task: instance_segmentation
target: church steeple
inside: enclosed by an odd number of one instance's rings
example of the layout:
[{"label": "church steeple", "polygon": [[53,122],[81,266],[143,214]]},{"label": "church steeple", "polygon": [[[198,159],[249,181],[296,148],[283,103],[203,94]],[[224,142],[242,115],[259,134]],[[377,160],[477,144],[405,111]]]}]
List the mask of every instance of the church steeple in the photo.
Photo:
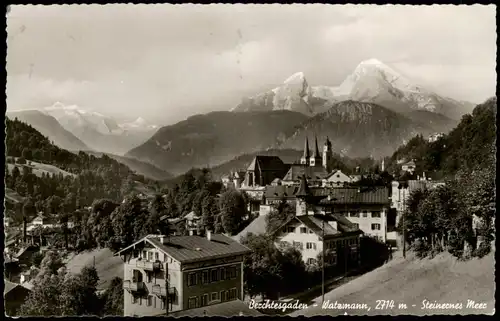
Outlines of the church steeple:
[{"label": "church steeple", "polygon": [[301,159],[301,164],[307,165],[309,164],[310,154],[308,141],[308,137],[307,136],[305,137],[304,152],[303,157]]},{"label": "church steeple", "polygon": [[313,156],[310,159],[310,166],[321,166],[322,158],[319,152],[317,137],[316,135],[315,137],[315,148]]},{"label": "church steeple", "polygon": [[327,137],[323,147],[323,166],[327,171],[329,173],[331,172],[332,168],[330,168],[330,160],[331,160],[333,156],[332,149],[332,145],[328,137]]}]

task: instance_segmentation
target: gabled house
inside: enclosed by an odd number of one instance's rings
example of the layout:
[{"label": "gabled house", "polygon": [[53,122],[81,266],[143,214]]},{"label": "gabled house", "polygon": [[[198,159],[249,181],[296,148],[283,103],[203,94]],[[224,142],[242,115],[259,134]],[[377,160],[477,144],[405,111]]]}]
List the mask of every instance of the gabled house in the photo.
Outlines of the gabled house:
[{"label": "gabled house", "polygon": [[300,184],[301,177],[305,176],[309,183],[314,186],[321,186],[324,178],[328,176],[328,173],[325,167],[319,166],[312,166],[301,164],[293,164],[285,175],[282,180],[282,185],[296,185]]},{"label": "gabled house", "polygon": [[4,292],[4,296],[5,312],[7,316],[16,316],[21,306],[25,301],[29,295],[31,291],[27,288],[19,284],[15,283],[9,281],[4,279],[4,285],[5,283]]},{"label": "gabled house", "polygon": [[344,173],[340,170],[334,170],[323,179],[323,186],[326,187],[342,187],[346,184],[351,183],[354,181],[351,177]]},{"label": "gabled house", "polygon": [[117,252],[115,256],[120,256],[124,262],[124,316],[152,316],[208,306],[234,300],[243,300],[243,258],[251,250],[226,236],[207,232],[205,236],[192,235],[188,236],[176,236],[150,235]]},{"label": "gabled house", "polygon": [[416,165],[414,161],[412,160],[408,162],[403,164],[401,168],[403,169],[401,170],[407,172],[411,173],[414,173],[416,168]]}]

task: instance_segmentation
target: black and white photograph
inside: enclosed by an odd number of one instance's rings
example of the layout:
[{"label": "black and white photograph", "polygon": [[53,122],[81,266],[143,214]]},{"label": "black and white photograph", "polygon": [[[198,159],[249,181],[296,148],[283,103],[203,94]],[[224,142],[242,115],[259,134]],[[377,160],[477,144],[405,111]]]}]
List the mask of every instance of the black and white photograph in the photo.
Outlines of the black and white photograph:
[{"label": "black and white photograph", "polygon": [[9,317],[117,316],[126,317],[231,317],[425,315],[495,315],[495,270],[497,62],[496,5],[212,4],[163,4],[11,5],[6,10],[6,82],[4,200],[4,312]]}]

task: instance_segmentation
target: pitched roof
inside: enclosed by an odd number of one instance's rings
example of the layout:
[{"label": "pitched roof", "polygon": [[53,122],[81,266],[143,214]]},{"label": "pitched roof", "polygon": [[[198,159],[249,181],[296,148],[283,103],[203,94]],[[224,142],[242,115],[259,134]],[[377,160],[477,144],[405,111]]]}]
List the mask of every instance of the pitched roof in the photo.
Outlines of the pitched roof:
[{"label": "pitched roof", "polygon": [[305,176],[302,176],[301,181],[301,183],[298,190],[295,195],[295,196],[299,197],[303,197],[311,195],[310,194],[310,190]]},{"label": "pitched roof", "polygon": [[275,186],[266,186],[265,192],[264,193],[264,197],[267,199],[294,199],[295,195],[298,190],[298,186],[288,185],[277,185]]},{"label": "pitched roof", "polygon": [[402,165],[404,166],[416,166],[415,162],[413,160],[408,162],[404,164]]},{"label": "pitched roof", "polygon": [[277,156],[273,156],[257,155],[253,160],[250,165],[249,165],[247,170],[251,171],[255,171],[257,167],[259,167],[261,171],[276,171],[283,170],[287,167],[286,166],[281,159]]},{"label": "pitched roof", "polygon": [[137,244],[145,241],[149,243],[165,253],[171,256],[176,260],[182,263],[187,263],[195,261],[212,259],[238,255],[243,255],[251,252],[247,247],[240,244],[231,238],[224,235],[212,233],[210,242],[206,237],[197,235],[183,236],[167,236],[168,243],[162,244],[159,236],[148,236],[121,250],[114,255],[116,255],[131,248]]},{"label": "pitched roof", "polygon": [[254,309],[250,309],[247,304],[240,300],[235,300],[193,309],[183,310],[169,313],[169,316],[179,317],[182,316],[191,317],[214,316],[228,317],[247,316],[259,316],[264,315],[258,311]]},{"label": "pitched roof", "polygon": [[320,201],[320,204],[327,204],[331,205],[338,204],[390,204],[389,193],[389,189],[385,187],[378,187],[376,188],[364,191],[357,188],[337,188],[333,189],[323,188],[317,188],[311,189],[314,196],[325,196],[327,197]]},{"label": "pitched roof", "polygon": [[317,137],[315,137],[315,148],[313,156],[315,158],[319,158],[321,157],[319,151]]},{"label": "pitched roof", "polygon": [[304,147],[304,151],[303,158],[308,159],[310,158],[310,154],[308,141],[308,137],[306,135],[305,140]]},{"label": "pitched roof", "polygon": [[27,288],[20,284],[11,282],[7,280],[4,279],[4,285],[5,283],[4,292],[4,296],[11,291],[18,287],[19,287],[25,290],[25,291],[29,291],[30,289]]},{"label": "pitched roof", "polygon": [[235,236],[231,237],[235,240],[239,242],[241,238],[249,234],[250,233],[257,235],[266,233],[266,227],[267,225],[266,220],[266,216],[262,215],[257,217],[252,221],[252,222],[239,233]]},{"label": "pitched roof", "polygon": [[195,219],[199,219],[201,217],[199,216],[193,211],[191,211],[191,212],[185,215],[184,218],[185,219],[191,220]]},{"label": "pitched roof", "polygon": [[284,177],[282,181],[298,181],[304,174],[308,180],[321,180],[329,174],[324,167],[320,166],[313,166],[298,164],[293,164],[288,171]]},{"label": "pitched roof", "polygon": [[[325,238],[329,238],[342,235],[348,233],[359,233],[359,234],[363,233],[359,228],[344,217],[339,215],[305,215],[295,216],[280,226],[274,233],[278,231],[282,228],[287,225],[292,221],[295,220],[303,224],[308,228],[312,230],[315,234],[321,237],[323,236],[323,227],[324,229],[324,234]],[[328,222],[335,221],[337,222],[337,228],[335,228]]]}]

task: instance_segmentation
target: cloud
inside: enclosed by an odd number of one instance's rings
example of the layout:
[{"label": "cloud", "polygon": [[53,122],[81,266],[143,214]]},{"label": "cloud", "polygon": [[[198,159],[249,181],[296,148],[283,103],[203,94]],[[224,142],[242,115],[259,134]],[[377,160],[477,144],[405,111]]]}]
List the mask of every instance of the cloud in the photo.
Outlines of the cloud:
[{"label": "cloud", "polygon": [[495,93],[496,27],[494,6],[430,6],[306,5],[151,5],[13,6],[7,18],[8,108],[33,108],[51,104],[57,100],[108,113],[153,119],[166,123],[179,120],[192,114],[219,109],[229,109],[239,102],[243,95],[252,94],[278,84],[295,72],[302,70],[311,84],[338,85],[363,60],[374,57],[401,70],[411,78],[454,98],[478,102]]}]

